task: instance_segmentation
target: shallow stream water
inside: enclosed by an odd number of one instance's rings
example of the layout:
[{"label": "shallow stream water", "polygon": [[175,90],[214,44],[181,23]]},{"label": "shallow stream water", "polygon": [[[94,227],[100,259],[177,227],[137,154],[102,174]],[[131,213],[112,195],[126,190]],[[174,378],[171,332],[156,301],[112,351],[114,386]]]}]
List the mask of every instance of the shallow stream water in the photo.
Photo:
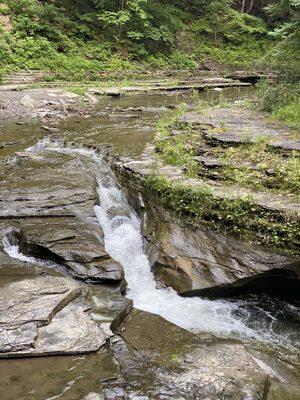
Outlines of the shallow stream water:
[{"label": "shallow stream water", "polygon": [[[97,179],[100,206],[95,206],[95,212],[105,235],[105,246],[108,253],[123,265],[128,286],[128,297],[133,300],[135,308],[157,314],[182,328],[199,333],[208,332],[218,336],[239,339],[248,344],[267,349],[280,357],[284,355],[291,358],[300,351],[299,344],[299,308],[264,297],[250,297],[240,300],[216,301],[182,298],[172,289],[157,289],[147,256],[144,252],[139,218],[130,207],[125,196],[120,189],[109,167],[95,151],[82,148],[83,144],[95,146],[105,143],[112,145],[115,152],[130,155],[140,153],[151,140],[155,124],[167,111],[168,107],[184,102],[189,103],[191,97],[187,94],[173,94],[160,96],[142,95],[113,99],[104,98],[99,104],[97,115],[86,119],[76,117],[61,123],[59,127],[61,131],[60,137],[66,143],[72,143],[72,147],[48,138],[43,138],[38,124],[27,125],[23,132],[31,132],[30,139],[24,140],[21,128],[16,130],[16,143],[4,149],[2,157],[12,156],[15,151],[26,150],[47,164],[47,159],[63,163],[67,160],[89,159],[93,166],[91,171]],[[51,400],[62,398],[67,400],[80,399],[97,391],[99,380],[114,377],[116,373],[116,367],[104,350],[98,356],[43,358],[36,360],[13,360],[0,362],[0,385],[11,391],[5,399],[36,399]],[[239,99],[248,94],[235,88],[221,93],[231,99]],[[17,248],[4,243],[10,256],[26,260]],[[8,138],[8,127],[3,127],[0,133]],[[216,92],[208,92],[212,96],[221,96]],[[127,108],[129,112],[120,111]]]}]

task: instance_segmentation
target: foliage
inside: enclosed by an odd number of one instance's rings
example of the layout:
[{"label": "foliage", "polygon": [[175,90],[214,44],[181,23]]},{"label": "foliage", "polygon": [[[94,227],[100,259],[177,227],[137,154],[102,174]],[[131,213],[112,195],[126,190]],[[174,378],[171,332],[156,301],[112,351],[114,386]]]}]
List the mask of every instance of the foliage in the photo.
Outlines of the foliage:
[{"label": "foliage", "polygon": [[274,85],[270,85],[266,82],[261,82],[258,86],[258,95],[257,106],[263,111],[270,113],[276,119],[278,119],[287,123],[292,127],[296,128],[300,128],[300,84],[296,83],[286,82],[284,80]]},{"label": "foliage", "polygon": [[144,186],[148,189],[150,193],[157,195],[160,204],[177,215],[182,215],[186,217],[190,223],[196,227],[206,225],[212,228],[234,234],[251,241],[257,241],[261,244],[276,247],[277,251],[279,250],[293,253],[298,251],[299,235],[298,222],[287,215],[265,209],[257,204],[247,197],[242,197],[235,199],[218,198],[213,195],[207,186],[193,187],[180,183],[168,181],[164,176],[151,175],[144,180]]},{"label": "foliage", "polygon": [[193,24],[193,30],[199,33],[205,33],[212,36],[216,42],[219,41],[229,41],[235,43],[240,43],[244,41],[244,36],[251,35],[258,35],[265,34],[267,30],[263,20],[257,18],[246,13],[241,13],[230,7],[231,2],[225,1],[211,1],[213,2],[208,2],[203,11],[204,11],[203,15]]},{"label": "foliage", "polygon": [[278,81],[276,85],[270,86],[265,83],[260,85],[260,89],[258,105],[260,109],[272,113],[273,117],[277,118],[286,122],[293,127],[300,128],[300,122],[299,108],[300,98],[300,86],[299,82],[300,74],[300,0],[277,0],[268,5],[267,10],[273,20],[274,29],[268,34],[277,39],[277,44],[265,58],[265,63],[271,66],[278,74]]},{"label": "foliage", "polygon": [[161,68],[194,69],[203,62],[209,60],[238,66],[251,65],[254,59],[260,58],[269,43],[266,39],[266,27],[261,19],[236,11],[232,6],[231,1],[201,0],[183,1],[185,0],[159,2],[158,0],[76,0],[75,3],[69,0],[44,1],[32,0],[3,0],[0,13],[9,16],[13,29],[0,33],[0,68],[19,69],[44,69],[54,71],[70,79],[93,78],[98,72],[106,69],[119,70],[141,68],[136,64],[142,62],[144,67]]},{"label": "foliage", "polygon": [[271,45],[269,41],[262,39],[258,41],[251,38],[244,38],[243,43],[237,43],[217,44],[213,43],[209,44],[205,43],[201,43],[195,50],[195,58],[200,62],[204,62],[212,60],[220,64],[238,67],[248,67],[255,66],[262,56]]},{"label": "foliage", "polygon": [[285,122],[290,126],[295,128],[300,129],[300,97],[297,97],[299,98],[285,105],[283,105],[277,108],[276,111],[273,111],[273,116],[277,119]]}]

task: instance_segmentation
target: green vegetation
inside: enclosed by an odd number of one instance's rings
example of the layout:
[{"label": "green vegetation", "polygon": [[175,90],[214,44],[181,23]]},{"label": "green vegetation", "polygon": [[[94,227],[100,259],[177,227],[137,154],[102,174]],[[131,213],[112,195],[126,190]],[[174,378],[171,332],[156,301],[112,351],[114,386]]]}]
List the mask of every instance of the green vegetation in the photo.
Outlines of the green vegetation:
[{"label": "green vegetation", "polygon": [[154,141],[155,143],[156,149],[159,154],[167,164],[176,165],[184,168],[188,176],[191,177],[197,176],[199,171],[199,165],[193,158],[196,154],[196,150],[197,148],[203,140],[201,134],[190,126],[180,123],[180,117],[185,113],[185,105],[183,104],[179,109],[169,115],[166,119],[159,121]]},{"label": "green vegetation", "polygon": [[[283,120],[296,129],[300,124],[299,80],[300,72],[300,0],[266,0],[262,2],[238,0],[49,0],[2,0],[0,4],[0,81],[9,71],[36,70],[48,71],[46,81],[54,81],[58,79],[81,82],[81,87],[74,85],[69,89],[78,94],[84,94],[85,83],[107,77],[105,85],[113,84],[114,77],[121,73],[124,80],[152,69],[172,69],[249,68],[257,67],[277,72],[277,84],[270,86],[267,81],[260,83],[255,107],[270,113],[271,118]],[[199,149],[207,145],[202,129],[180,123],[179,118],[185,110],[183,105],[168,121],[159,123],[156,139],[156,148],[165,161],[182,167],[188,176],[222,180],[225,184],[234,183],[258,189],[267,188],[293,196],[300,191],[299,179],[300,161],[296,156],[287,158],[273,151],[264,137],[253,143],[246,143],[239,147],[224,148],[219,146],[209,149],[209,155],[220,160],[221,164],[214,175],[197,160]],[[298,224],[285,214],[269,211],[257,205],[249,198],[241,198],[234,200],[216,198],[206,186],[196,189],[167,181],[161,177],[153,175],[144,184],[157,193],[163,205],[173,211],[187,216],[193,224],[203,223],[251,239],[254,231],[262,244],[277,246],[293,251],[299,243]]]},{"label": "green vegetation", "polygon": [[265,58],[264,63],[269,65],[272,69],[278,73],[278,80],[277,84],[270,86],[265,82],[260,85],[260,95],[258,101],[258,107],[262,110],[271,113],[274,119],[277,119],[287,123],[293,127],[300,128],[300,86],[299,82],[300,74],[300,0],[275,0],[268,6],[268,12],[273,21],[274,30],[268,34],[276,39],[277,43],[270,53]]},{"label": "green vegetation", "polygon": [[[300,194],[300,157],[296,154],[292,154],[288,157],[275,151],[269,144],[269,139],[265,137],[258,137],[254,143],[247,140],[248,132],[244,133],[245,142],[239,146],[222,147],[221,145],[209,146],[205,137],[206,130],[200,126],[180,122],[185,109],[184,105],[165,120],[158,122],[155,145],[159,154],[167,164],[176,165],[182,167],[186,174],[190,177],[196,178],[200,176],[205,178],[217,180],[225,184],[235,184],[256,189],[270,189],[288,194]],[[207,168],[196,159],[201,149],[209,157],[219,160],[220,166],[214,169]],[[198,111],[209,113],[208,105],[201,102]],[[219,128],[226,133],[226,125]],[[224,106],[224,100],[221,105]]]},{"label": "green vegetation", "polygon": [[[170,1],[146,0],[72,0],[2,0],[0,8],[0,70],[4,73],[11,70],[45,70],[55,72],[54,77],[49,76],[49,80],[59,78],[72,80],[97,79],[99,71],[125,71],[129,74],[135,71],[150,68],[193,69],[210,62],[241,67],[253,65],[272,45],[273,40],[267,34],[267,20],[240,10],[240,2],[211,0]],[[253,9],[251,14],[262,11]]]},{"label": "green vegetation", "polygon": [[300,238],[299,234],[299,222],[285,214],[267,210],[256,204],[250,197],[243,197],[236,199],[216,198],[211,192],[209,188],[205,186],[196,188],[179,183],[169,181],[164,177],[153,174],[143,181],[144,186],[151,194],[156,193],[160,204],[177,215],[184,216],[190,224],[197,227],[205,225],[214,229],[233,234],[253,242],[272,247],[276,247],[277,251],[279,250],[290,253],[297,252]]},{"label": "green vegetation", "polygon": [[261,110],[269,113],[272,119],[281,121],[287,124],[293,128],[300,129],[300,84],[297,82],[291,82],[282,78],[277,84],[271,85],[267,84],[267,82],[263,82],[258,85],[258,95],[255,106]]},{"label": "green vegetation", "polygon": [[220,154],[224,163],[224,167],[222,173],[224,179],[229,182],[237,183],[242,186],[252,187],[256,189],[262,189],[267,188],[276,190],[286,194],[300,194],[300,158],[295,154],[288,157],[274,152],[268,145],[268,140],[265,138],[260,138],[254,143],[244,144],[239,147],[230,147],[224,152],[220,148]]}]

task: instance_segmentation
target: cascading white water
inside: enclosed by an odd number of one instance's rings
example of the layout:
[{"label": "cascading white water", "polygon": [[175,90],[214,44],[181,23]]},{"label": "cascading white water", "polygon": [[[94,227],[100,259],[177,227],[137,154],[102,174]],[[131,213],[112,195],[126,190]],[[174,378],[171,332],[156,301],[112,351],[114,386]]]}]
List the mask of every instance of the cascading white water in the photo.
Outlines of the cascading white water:
[{"label": "cascading white water", "polygon": [[41,262],[35,258],[24,255],[20,250],[19,246],[15,244],[12,244],[7,237],[2,238],[3,247],[4,251],[12,258],[17,259],[24,262],[43,265],[45,264]]},{"label": "cascading white water", "polygon": [[[105,235],[105,246],[108,253],[115,259],[123,265],[128,286],[128,295],[133,301],[136,308],[157,314],[169,321],[183,328],[191,330],[208,331],[215,333],[228,335],[234,333],[238,333],[248,337],[254,337],[255,333],[239,319],[233,316],[233,310],[239,306],[223,301],[211,301],[198,298],[182,298],[172,289],[157,289],[147,256],[143,253],[143,244],[139,220],[131,210],[121,191],[115,187],[105,187],[100,181],[98,191],[101,206],[95,206],[95,211]],[[122,215],[114,215],[114,209],[123,210]]]},{"label": "cascading white water", "polygon": [[[209,332],[219,336],[234,337],[246,340],[251,340],[280,348],[286,348],[292,352],[297,351],[297,344],[294,339],[295,330],[284,332],[277,331],[276,318],[267,312],[254,305],[252,312],[251,305],[246,302],[214,301],[198,298],[182,298],[172,289],[157,289],[154,277],[152,273],[148,259],[143,250],[143,241],[138,217],[131,209],[124,195],[117,187],[112,178],[107,185],[107,178],[104,183],[99,179],[98,184],[98,193],[101,205],[95,207],[95,212],[105,235],[105,247],[107,252],[123,266],[128,287],[127,296],[133,300],[135,308],[157,314],[169,321],[185,329],[197,332]],[[257,312],[257,319],[253,312],[255,308]]]},{"label": "cascading white water", "polygon": [[[298,351],[295,345],[295,332],[294,328],[285,332],[278,331],[276,324],[276,319],[272,314],[256,305],[252,306],[249,302],[214,301],[198,298],[182,298],[172,289],[157,289],[147,256],[143,250],[143,240],[140,227],[140,221],[129,205],[126,198],[118,187],[108,164],[94,150],[82,148],[66,147],[59,143],[44,140],[26,151],[41,155],[50,151],[91,160],[98,166],[93,172],[97,175],[100,205],[95,207],[95,212],[104,233],[105,247],[108,253],[123,266],[128,287],[127,296],[132,299],[136,308],[156,314],[185,329],[202,332],[210,332],[219,336],[235,337],[245,340],[253,339],[258,342],[277,347],[288,349],[292,352]],[[13,257],[18,249],[11,247],[10,252]],[[18,253],[17,258],[23,257],[22,253]],[[255,312],[261,315],[257,320]]]},{"label": "cascading white water", "polygon": [[35,154],[45,151],[50,151],[62,154],[71,155],[77,155],[89,158],[93,160],[97,164],[101,163],[102,159],[97,152],[93,149],[77,147],[67,147],[63,145],[63,143],[57,141],[53,141],[48,138],[44,138],[36,143],[35,145],[30,147],[26,149],[26,153],[27,152]]}]

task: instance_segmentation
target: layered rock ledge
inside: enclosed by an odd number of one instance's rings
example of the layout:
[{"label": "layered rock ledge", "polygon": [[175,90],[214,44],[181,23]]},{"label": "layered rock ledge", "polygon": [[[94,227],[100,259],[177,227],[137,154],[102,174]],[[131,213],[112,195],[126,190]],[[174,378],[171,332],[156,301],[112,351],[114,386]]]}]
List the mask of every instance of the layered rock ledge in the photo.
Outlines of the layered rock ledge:
[{"label": "layered rock ledge", "polygon": [[[275,145],[281,140],[285,143],[292,141],[292,147],[284,150],[283,161],[297,156],[295,133],[286,128],[266,123],[262,116],[246,110],[217,109],[203,115],[195,112],[190,112],[179,118],[183,130],[180,134],[184,140],[186,127],[194,129],[208,142],[198,144],[204,152],[205,164],[198,177],[190,178],[186,175],[185,166],[166,164],[160,151],[155,145],[149,145],[140,157],[122,157],[114,161],[114,168],[133,205],[143,218],[143,232],[147,241],[147,248],[158,279],[164,285],[171,286],[180,292],[199,289],[186,295],[201,295],[212,298],[234,296],[248,293],[267,293],[294,301],[299,301],[299,291],[300,261],[298,249],[300,208],[297,194],[281,192],[267,188],[256,189],[241,185],[223,182],[221,177],[211,176],[220,166],[220,159],[213,164],[206,161],[212,161],[207,154],[215,149],[212,137],[217,134],[225,140],[228,135],[236,138],[234,144],[228,142],[223,146],[238,146],[260,137],[263,133],[271,138],[270,146]],[[170,142],[179,133],[171,128],[170,135],[165,140]],[[245,130],[248,126],[249,139],[245,137]],[[226,132],[219,131],[226,126]],[[224,114],[228,118],[223,122]],[[277,243],[271,241],[277,237]]]},{"label": "layered rock ledge", "polygon": [[88,306],[78,299],[82,290],[79,284],[68,278],[49,277],[35,277],[1,285],[0,310],[0,358],[40,355],[71,354],[94,352],[104,345],[107,337],[101,328],[91,318],[87,312]]}]

